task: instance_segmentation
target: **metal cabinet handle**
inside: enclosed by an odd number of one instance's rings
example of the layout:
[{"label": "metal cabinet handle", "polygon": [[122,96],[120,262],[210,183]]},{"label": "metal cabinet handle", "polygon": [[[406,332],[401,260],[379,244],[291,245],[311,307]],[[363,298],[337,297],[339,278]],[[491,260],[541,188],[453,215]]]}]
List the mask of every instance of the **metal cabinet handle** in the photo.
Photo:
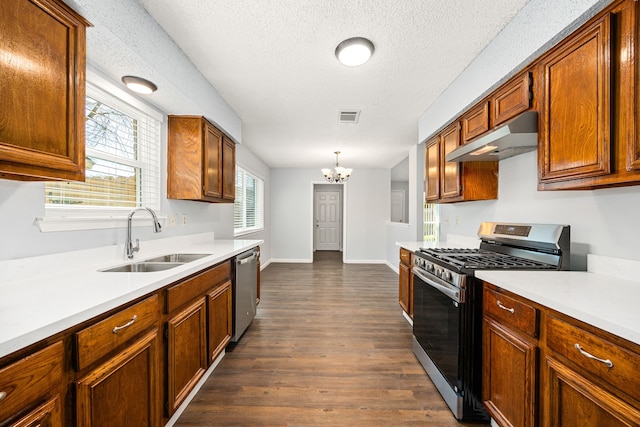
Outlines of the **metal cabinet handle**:
[{"label": "metal cabinet handle", "polygon": [[613,362],[610,361],[612,360],[606,359],[602,359],[595,356],[589,353],[582,349],[580,345],[577,342],[574,346],[582,355],[590,359],[591,359],[595,360],[604,364],[609,368],[613,368]]},{"label": "metal cabinet handle", "polygon": [[119,331],[123,329],[127,328],[134,324],[137,319],[137,315],[134,315],[129,322],[121,326],[117,326],[113,328],[112,332],[115,334]]},{"label": "metal cabinet handle", "polygon": [[502,301],[497,300],[497,303],[498,307],[506,311],[508,311],[512,314],[516,313],[515,312],[514,308],[510,308],[505,306],[500,302]]},{"label": "metal cabinet handle", "polygon": [[7,395],[7,393],[3,391],[0,391],[0,401],[4,400]]}]

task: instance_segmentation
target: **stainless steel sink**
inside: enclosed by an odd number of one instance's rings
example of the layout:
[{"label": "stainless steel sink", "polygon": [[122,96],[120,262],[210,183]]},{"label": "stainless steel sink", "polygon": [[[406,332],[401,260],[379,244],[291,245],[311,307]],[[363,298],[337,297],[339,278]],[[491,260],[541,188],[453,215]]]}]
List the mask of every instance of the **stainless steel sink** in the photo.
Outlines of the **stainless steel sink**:
[{"label": "stainless steel sink", "polygon": [[136,262],[132,263],[123,265],[116,267],[100,270],[98,271],[105,272],[155,272],[162,271],[177,267],[184,264],[183,262]]},{"label": "stainless steel sink", "polygon": [[167,270],[205,257],[211,254],[199,254],[173,253],[175,254],[170,254],[122,265],[116,267],[101,269],[100,272],[154,272]]},{"label": "stainless steel sink", "polygon": [[191,254],[177,253],[175,254],[170,254],[152,258],[146,260],[143,262],[149,262],[172,263],[186,263],[194,261],[205,257],[210,254]]}]

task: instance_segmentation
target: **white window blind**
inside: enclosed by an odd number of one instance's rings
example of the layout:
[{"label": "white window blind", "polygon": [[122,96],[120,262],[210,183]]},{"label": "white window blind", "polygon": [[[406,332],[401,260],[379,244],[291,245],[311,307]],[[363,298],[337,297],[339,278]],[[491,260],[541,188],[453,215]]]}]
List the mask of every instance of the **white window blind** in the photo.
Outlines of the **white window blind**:
[{"label": "white window blind", "polygon": [[149,207],[156,210],[160,208],[160,120],[148,114],[92,84],[87,82],[86,110],[86,182],[63,182],[46,184],[45,206],[47,211],[47,216],[71,215],[109,215],[116,211],[127,211],[135,207]]},{"label": "white window blind", "polygon": [[234,235],[238,235],[260,230],[264,228],[264,202],[263,198],[264,190],[264,184],[263,180],[247,171],[238,165],[236,171],[236,197],[234,205]]}]

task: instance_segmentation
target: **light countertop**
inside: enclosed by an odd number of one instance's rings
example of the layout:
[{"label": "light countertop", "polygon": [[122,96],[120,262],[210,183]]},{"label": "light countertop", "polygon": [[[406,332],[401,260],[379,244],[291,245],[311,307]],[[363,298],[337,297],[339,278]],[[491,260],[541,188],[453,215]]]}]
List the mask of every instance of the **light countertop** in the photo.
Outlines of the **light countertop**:
[{"label": "light countertop", "polygon": [[589,272],[565,271],[554,272],[546,271],[485,271],[476,271],[476,277],[542,305],[604,330],[640,345],[640,311],[637,306],[640,299],[640,282]]},{"label": "light countertop", "polygon": [[138,298],[261,244],[263,240],[213,240],[213,233],[140,242],[141,251],[135,254],[135,262],[156,256],[172,253],[210,254],[200,259],[165,271],[138,273],[124,273],[102,272],[98,270],[131,262],[123,257],[123,245],[16,260],[0,261],[0,357],[4,356]]}]

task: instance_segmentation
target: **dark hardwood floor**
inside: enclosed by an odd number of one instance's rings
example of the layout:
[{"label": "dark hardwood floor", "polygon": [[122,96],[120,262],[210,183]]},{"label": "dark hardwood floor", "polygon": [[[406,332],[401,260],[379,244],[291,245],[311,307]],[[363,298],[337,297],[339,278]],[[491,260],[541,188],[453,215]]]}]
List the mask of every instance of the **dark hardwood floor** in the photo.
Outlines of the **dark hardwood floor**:
[{"label": "dark hardwood floor", "polygon": [[313,264],[270,264],[261,274],[261,300],[256,318],[239,342],[228,347],[226,355],[177,422],[176,426],[410,426],[465,426],[457,422],[412,353],[411,346],[411,327],[403,317],[397,301],[398,275],[385,265],[343,264],[339,252],[318,252]]}]

